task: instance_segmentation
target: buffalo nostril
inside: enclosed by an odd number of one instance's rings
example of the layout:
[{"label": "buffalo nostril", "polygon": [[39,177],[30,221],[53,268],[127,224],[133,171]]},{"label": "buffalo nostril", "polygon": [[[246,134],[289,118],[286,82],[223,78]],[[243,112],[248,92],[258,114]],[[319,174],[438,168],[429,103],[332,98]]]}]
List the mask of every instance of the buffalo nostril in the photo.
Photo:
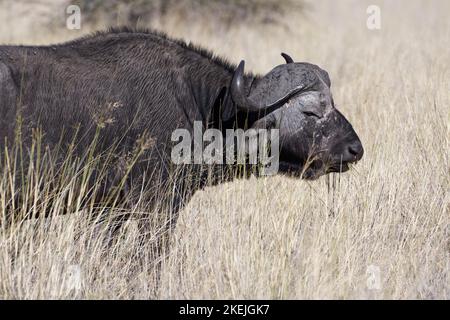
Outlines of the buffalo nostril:
[{"label": "buffalo nostril", "polygon": [[348,151],[358,160],[360,160],[362,157],[364,151],[361,143],[357,142],[359,143],[354,143],[350,145],[349,144]]}]

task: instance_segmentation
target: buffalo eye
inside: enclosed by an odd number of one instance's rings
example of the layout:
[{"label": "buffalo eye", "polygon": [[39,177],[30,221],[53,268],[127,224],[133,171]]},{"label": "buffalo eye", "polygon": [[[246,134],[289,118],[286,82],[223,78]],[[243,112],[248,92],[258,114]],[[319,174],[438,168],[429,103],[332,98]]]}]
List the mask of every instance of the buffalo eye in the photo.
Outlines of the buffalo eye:
[{"label": "buffalo eye", "polygon": [[309,117],[315,117],[319,119],[322,118],[320,117],[322,116],[317,113],[310,111],[302,111],[303,113],[304,114]]}]

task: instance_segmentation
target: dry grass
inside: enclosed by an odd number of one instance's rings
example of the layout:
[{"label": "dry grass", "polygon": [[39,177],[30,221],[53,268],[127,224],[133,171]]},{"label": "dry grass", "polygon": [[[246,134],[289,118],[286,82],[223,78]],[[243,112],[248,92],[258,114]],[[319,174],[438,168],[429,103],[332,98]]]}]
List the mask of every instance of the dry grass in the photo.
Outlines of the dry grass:
[{"label": "dry grass", "polygon": [[[448,1],[376,1],[382,9],[382,28],[378,32],[366,29],[366,7],[374,1],[316,1],[302,18],[294,12],[286,20],[286,25],[240,25],[225,32],[209,17],[192,21],[174,16],[153,24],[170,33],[204,45],[236,62],[244,57],[253,71],[264,72],[282,62],[279,52],[286,51],[298,60],[314,62],[328,70],[332,78],[334,99],[360,135],[366,151],[364,159],[349,173],[321,178],[318,182],[308,182],[278,177],[233,182],[199,191],[181,214],[176,230],[170,239],[170,250],[163,253],[160,280],[156,274],[155,261],[151,254],[153,242],[139,243],[136,223],[130,222],[112,247],[107,247],[108,234],[105,230],[95,231],[83,213],[16,224],[15,228],[0,230],[0,298],[371,298],[450,298],[450,269],[448,128],[450,99],[450,21],[446,15],[450,8]],[[6,18],[0,36],[2,41],[38,43],[73,37],[79,34],[33,35],[25,30],[17,36]],[[371,270],[379,270],[380,288],[370,288]],[[0,191],[7,179],[2,170]],[[150,236],[159,234],[157,229]]]}]

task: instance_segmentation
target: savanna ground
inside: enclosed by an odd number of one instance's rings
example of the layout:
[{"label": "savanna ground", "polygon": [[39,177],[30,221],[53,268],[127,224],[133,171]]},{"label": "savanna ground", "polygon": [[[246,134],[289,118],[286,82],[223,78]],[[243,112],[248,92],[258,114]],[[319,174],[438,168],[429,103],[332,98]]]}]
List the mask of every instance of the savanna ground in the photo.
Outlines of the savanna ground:
[{"label": "savanna ground", "polygon": [[[108,233],[90,224],[84,212],[67,216],[16,222],[13,227],[0,229],[0,298],[213,298],[296,298],[319,299],[325,298],[422,299],[450,298],[450,264],[448,128],[450,113],[450,3],[446,1],[359,1],[354,0],[302,2],[290,1],[282,4],[288,10],[273,10],[273,15],[238,8],[239,19],[230,18],[219,4],[219,11],[196,6],[186,12],[185,0],[167,8],[164,15],[150,15],[148,19],[133,21],[139,26],[151,26],[206,47],[236,63],[244,58],[252,71],[264,73],[282,62],[280,51],[287,52],[297,60],[318,64],[330,73],[335,102],[360,136],[365,149],[364,159],[348,173],[323,177],[313,183],[280,176],[236,181],[199,191],[181,213],[175,230],[163,239],[168,248],[156,259],[152,252],[162,233],[155,222],[148,241],[141,243],[135,221],[128,223],[113,246],[105,245]],[[64,29],[64,10],[56,9],[63,1],[40,4],[3,0],[0,4],[0,43],[48,43],[70,39],[108,25],[122,24],[123,14],[114,15],[115,22],[100,14],[84,24],[79,32]],[[3,165],[0,171],[0,208],[4,216],[11,182],[8,167]],[[368,6],[374,4],[381,8],[381,30],[369,30],[366,25]],[[67,182],[67,190],[77,190],[73,182]],[[149,219],[156,219],[157,211],[148,213]],[[46,178],[32,175],[35,182]]]}]

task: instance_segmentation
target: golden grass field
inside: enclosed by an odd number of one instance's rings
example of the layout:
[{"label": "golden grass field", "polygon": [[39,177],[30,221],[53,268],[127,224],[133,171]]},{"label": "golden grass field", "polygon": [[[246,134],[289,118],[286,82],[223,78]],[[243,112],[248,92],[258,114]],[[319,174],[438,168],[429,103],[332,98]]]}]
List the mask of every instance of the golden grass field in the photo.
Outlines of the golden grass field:
[{"label": "golden grass field", "polygon": [[[335,102],[357,131],[365,148],[364,159],[346,174],[328,176],[309,182],[279,176],[230,182],[199,191],[181,213],[176,229],[165,239],[169,247],[158,260],[151,253],[159,232],[155,227],[146,243],[139,242],[136,222],[129,221],[112,247],[105,246],[107,233],[89,224],[84,213],[18,222],[11,228],[0,228],[0,299],[22,298],[121,299],[187,298],[236,299],[266,298],[271,299],[450,299],[449,129],[450,111],[450,2],[443,0],[426,1],[332,0],[311,2],[305,12],[293,11],[284,17],[281,25],[243,23],[225,31],[206,15],[187,16],[173,15],[149,25],[211,49],[235,63],[245,58],[249,70],[262,73],[283,62],[279,52],[287,52],[297,60],[316,63],[330,73]],[[0,7],[0,43],[46,43],[73,38],[104,26],[100,20],[97,26],[84,27],[79,31],[37,29],[30,21],[39,25],[39,20],[7,12],[4,5]],[[371,3],[381,7],[381,30],[368,30],[366,9]],[[0,210],[5,211],[9,181],[7,169],[0,168]],[[152,212],[147,215],[153,220],[159,212]]]}]

